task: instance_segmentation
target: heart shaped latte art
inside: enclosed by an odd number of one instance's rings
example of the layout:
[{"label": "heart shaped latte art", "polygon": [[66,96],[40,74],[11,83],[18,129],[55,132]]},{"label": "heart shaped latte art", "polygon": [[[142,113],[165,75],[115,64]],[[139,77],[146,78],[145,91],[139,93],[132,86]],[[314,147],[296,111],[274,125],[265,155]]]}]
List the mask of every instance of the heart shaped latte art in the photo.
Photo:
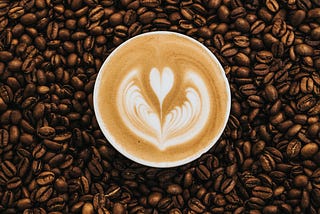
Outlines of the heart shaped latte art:
[{"label": "heart shaped latte art", "polygon": [[119,88],[117,99],[118,109],[123,121],[132,132],[144,140],[148,141],[156,146],[161,150],[165,150],[167,147],[181,144],[189,141],[202,131],[206,124],[210,111],[210,103],[208,90],[202,78],[196,72],[190,71],[185,72],[184,80],[188,86],[183,89],[185,97],[183,102],[169,110],[165,115],[163,112],[163,105],[166,98],[173,88],[176,83],[176,79],[173,71],[169,67],[165,67],[161,72],[156,68],[152,68],[149,74],[149,83],[152,90],[157,98],[160,111],[156,110],[153,104],[147,102],[147,95],[142,93],[141,86],[137,81],[139,70],[132,70],[123,80]]}]

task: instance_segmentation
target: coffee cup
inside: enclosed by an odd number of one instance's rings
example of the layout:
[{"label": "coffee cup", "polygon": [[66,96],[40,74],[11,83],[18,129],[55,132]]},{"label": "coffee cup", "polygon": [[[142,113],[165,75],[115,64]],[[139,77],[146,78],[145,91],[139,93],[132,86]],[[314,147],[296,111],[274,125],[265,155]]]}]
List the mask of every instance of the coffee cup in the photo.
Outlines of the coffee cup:
[{"label": "coffee cup", "polygon": [[229,117],[231,102],[230,88],[223,68],[213,53],[202,44],[193,38],[177,33],[165,31],[157,31],[139,35],[128,40],[115,49],[107,58],[100,69],[94,88],[93,102],[97,121],[104,135],[114,148],[128,158],[141,164],[154,167],[174,167],[188,163],[198,158],[212,147],[218,140],[223,132]]}]

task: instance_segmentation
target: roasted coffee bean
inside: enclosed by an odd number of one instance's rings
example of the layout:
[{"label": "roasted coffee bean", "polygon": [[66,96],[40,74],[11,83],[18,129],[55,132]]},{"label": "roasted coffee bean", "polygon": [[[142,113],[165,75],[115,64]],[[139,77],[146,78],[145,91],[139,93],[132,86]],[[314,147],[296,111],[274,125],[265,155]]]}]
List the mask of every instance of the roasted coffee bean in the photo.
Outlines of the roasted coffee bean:
[{"label": "roasted coffee bean", "polygon": [[165,212],[166,212],[171,209],[171,208],[173,205],[172,199],[168,197],[164,198],[162,198],[159,202],[157,206],[158,207],[160,211]]},{"label": "roasted coffee bean", "polygon": [[311,56],[313,53],[313,48],[310,46],[306,44],[299,44],[295,46],[295,51],[298,55],[305,56]]},{"label": "roasted coffee bean", "polygon": [[37,190],[36,191],[35,196],[35,200],[41,203],[47,201],[48,201],[48,200],[51,196],[53,192],[53,188],[50,186],[44,186],[42,187],[41,187]]},{"label": "roasted coffee bean", "polygon": [[248,201],[248,206],[253,209],[262,209],[260,208],[264,207],[265,203],[264,200],[257,197],[251,197]]},{"label": "roasted coffee bean", "polygon": [[38,185],[43,186],[50,184],[54,181],[55,177],[54,173],[49,171],[45,171],[41,173],[37,176],[36,181]]},{"label": "roasted coffee bean", "polygon": [[275,162],[273,158],[269,155],[267,154],[263,154],[265,155],[261,155],[260,158],[260,162],[263,169],[268,172],[272,171],[275,167]]},{"label": "roasted coffee bean", "polygon": [[206,166],[204,165],[200,165],[200,166],[196,168],[196,172],[200,179],[203,180],[208,180],[210,177],[210,172]]},{"label": "roasted coffee bean", "polygon": [[252,34],[258,34],[262,32],[265,28],[265,24],[264,21],[260,20],[255,21],[251,26],[250,31]]},{"label": "roasted coffee bean", "polygon": [[304,145],[301,150],[301,153],[302,157],[307,158],[305,159],[310,158],[313,156],[318,152],[319,148],[318,144],[314,143],[309,143],[305,145]]},{"label": "roasted coffee bean", "polygon": [[231,192],[234,188],[236,184],[235,180],[231,179],[233,178],[229,178],[225,180],[221,185],[221,191],[225,194],[227,194]]},{"label": "roasted coffee bean", "polygon": [[101,165],[97,159],[93,159],[93,160],[89,162],[88,167],[89,170],[92,174],[93,175],[97,177],[101,175],[103,171],[103,169]]},{"label": "roasted coffee bean", "polygon": [[13,59],[13,56],[11,52],[7,51],[0,51],[0,61],[5,62],[7,62]]},{"label": "roasted coffee bean", "polygon": [[64,198],[60,197],[56,197],[54,198],[53,198],[49,200],[48,199],[47,206],[49,211],[58,211],[63,210],[64,206],[65,206],[65,202]]},{"label": "roasted coffee bean", "polygon": [[37,19],[36,15],[32,13],[28,13],[24,14],[23,16],[21,16],[20,20],[23,25],[31,25],[36,23]]},{"label": "roasted coffee bean", "polygon": [[243,7],[238,7],[234,9],[233,9],[230,14],[230,18],[233,19],[242,18],[246,16],[247,14],[246,9]]},{"label": "roasted coffee bean", "polygon": [[0,166],[2,170],[5,174],[5,175],[9,177],[14,177],[12,176],[16,175],[17,170],[16,169],[15,165],[11,162],[7,160],[3,161],[0,165]]},{"label": "roasted coffee bean", "polygon": [[237,49],[233,47],[231,43],[227,43],[229,44],[224,44],[226,45],[222,46],[220,51],[222,56],[226,57],[230,57],[235,55],[238,51]]},{"label": "roasted coffee bean", "polygon": [[9,141],[9,135],[8,131],[4,129],[0,129],[0,148],[6,147],[8,145]]},{"label": "roasted coffee bean", "polygon": [[277,100],[278,98],[278,93],[276,88],[272,85],[267,85],[265,89],[265,91],[266,97],[268,101],[273,102]]},{"label": "roasted coffee bean", "polygon": [[235,44],[236,45],[240,47],[245,48],[249,46],[250,44],[249,38],[246,36],[235,36],[233,40]]},{"label": "roasted coffee bean", "polygon": [[58,36],[59,28],[58,23],[54,22],[52,22],[48,24],[47,31],[47,37],[51,40],[55,40]]},{"label": "roasted coffee bean", "polygon": [[27,210],[27,209],[32,207],[32,201],[28,198],[23,198],[19,200],[18,200],[16,204],[17,204],[17,208],[20,210]]},{"label": "roasted coffee bean", "polygon": [[62,193],[67,191],[68,189],[68,185],[64,177],[60,177],[56,179],[54,183],[54,185],[55,189],[59,192],[63,192]]},{"label": "roasted coffee bean", "polygon": [[22,185],[22,182],[20,178],[18,177],[14,177],[12,178],[9,180],[8,180],[6,185],[7,189],[16,189]]},{"label": "roasted coffee bean", "polygon": [[288,156],[290,159],[293,158],[297,157],[300,152],[301,148],[301,142],[297,140],[292,140],[288,145],[287,150],[286,152]]},{"label": "roasted coffee bean", "polygon": [[273,54],[271,52],[267,51],[259,51],[256,56],[256,60],[260,62],[260,63],[264,63],[266,64],[270,63],[273,59]]},{"label": "roasted coffee bean", "polygon": [[282,19],[278,18],[279,19],[275,19],[275,20],[272,27],[272,34],[276,37],[281,37],[286,33],[287,29],[286,21],[285,23]]},{"label": "roasted coffee bean", "polygon": [[49,126],[42,126],[44,127],[40,127],[37,131],[38,136],[41,138],[47,139],[48,138],[52,138],[54,137],[56,133],[55,129]]},{"label": "roasted coffee bean", "polygon": [[271,188],[266,187],[262,186],[258,186],[254,187],[252,191],[252,195],[259,198],[264,199],[264,200],[267,199],[271,198],[273,196],[273,192]]},{"label": "roasted coffee bean", "polygon": [[28,171],[30,166],[30,162],[28,158],[24,157],[25,158],[22,158],[18,164],[17,168],[17,172],[18,176],[23,177],[25,176]]},{"label": "roasted coffee bean", "polygon": [[179,185],[173,184],[172,184],[168,186],[167,189],[167,193],[174,195],[177,195],[182,193],[182,189]]},{"label": "roasted coffee bean", "polygon": [[203,213],[205,209],[205,207],[199,200],[195,198],[191,198],[188,202],[188,205],[190,209],[197,213]]},{"label": "roasted coffee bean", "polygon": [[266,0],[266,6],[270,11],[275,13],[276,12],[279,10],[279,5],[277,1],[278,0]]},{"label": "roasted coffee bean", "polygon": [[316,101],[314,97],[310,94],[306,95],[300,98],[297,102],[297,106],[298,110],[302,111],[303,112],[307,110],[308,110],[314,106]]},{"label": "roasted coffee bean", "polygon": [[269,66],[266,64],[256,64],[254,67],[253,71],[256,75],[263,76],[268,74],[269,72]]}]

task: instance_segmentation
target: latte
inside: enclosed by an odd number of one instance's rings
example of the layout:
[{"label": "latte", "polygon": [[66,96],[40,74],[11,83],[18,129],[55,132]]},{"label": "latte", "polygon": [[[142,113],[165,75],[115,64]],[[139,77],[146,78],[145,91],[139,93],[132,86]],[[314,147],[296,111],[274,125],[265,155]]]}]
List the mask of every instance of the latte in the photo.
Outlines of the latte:
[{"label": "latte", "polygon": [[223,69],[211,52],[198,42],[186,36],[170,32],[154,32],[141,35],[133,38],[118,47],[107,59],[101,68],[97,79],[94,91],[94,106],[97,119],[105,136],[116,149],[129,158],[140,163],[151,166],[162,167],[177,166],[196,159],[214,144],[220,136],[226,124],[230,109],[230,90]]}]

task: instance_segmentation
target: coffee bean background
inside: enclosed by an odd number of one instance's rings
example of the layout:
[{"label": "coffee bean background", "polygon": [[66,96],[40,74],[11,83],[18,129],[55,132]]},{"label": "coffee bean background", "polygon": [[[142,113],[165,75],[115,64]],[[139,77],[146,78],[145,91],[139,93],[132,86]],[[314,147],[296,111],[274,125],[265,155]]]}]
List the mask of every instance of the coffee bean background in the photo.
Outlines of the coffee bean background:
[{"label": "coffee bean background", "polygon": [[[320,73],[320,0],[314,0],[24,0],[18,1],[0,0],[0,213],[51,214],[66,213],[102,214],[113,213],[175,213],[264,213],[268,214],[285,213],[320,213]],[[117,46],[135,35],[156,30],[167,30],[183,33],[200,41],[215,54],[224,67],[229,80],[232,94],[232,109],[228,124],[221,139],[210,151],[194,162],[180,167],[165,169],[149,168],[130,161],[114,150],[102,135],[93,112],[92,95],[96,76],[103,61]]]}]

